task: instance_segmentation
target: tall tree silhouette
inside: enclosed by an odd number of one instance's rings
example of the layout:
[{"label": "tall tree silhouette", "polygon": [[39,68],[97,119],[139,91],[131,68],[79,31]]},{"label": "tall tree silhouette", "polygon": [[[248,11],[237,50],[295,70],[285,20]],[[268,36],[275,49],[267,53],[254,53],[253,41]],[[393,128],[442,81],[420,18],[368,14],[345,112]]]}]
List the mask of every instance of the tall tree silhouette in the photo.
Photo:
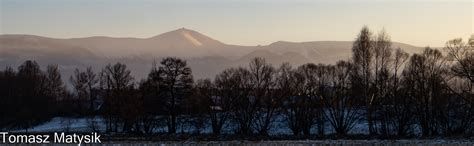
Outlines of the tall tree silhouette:
[{"label": "tall tree silhouette", "polygon": [[391,118],[386,114],[380,113],[386,110],[381,107],[381,104],[386,104],[387,99],[390,94],[390,90],[389,86],[391,83],[389,82],[392,73],[389,68],[392,62],[392,51],[390,38],[386,32],[383,30],[377,34],[374,44],[374,61],[373,65],[374,75],[374,79],[372,83],[373,91],[373,98],[371,102],[372,113],[374,113],[373,118],[376,120],[380,120],[380,126],[380,132],[385,135],[388,135],[389,125],[388,120]]},{"label": "tall tree silhouette", "polygon": [[358,108],[360,107],[357,103],[358,100],[353,96],[352,97],[350,91],[351,87],[350,76],[353,69],[351,63],[344,61],[339,61],[336,65],[330,68],[327,73],[329,74],[330,89],[326,90],[326,92],[322,98],[326,108],[324,115],[338,135],[344,136],[351,130],[360,119],[360,113]]},{"label": "tall tree silhouette", "polygon": [[217,125],[219,121],[214,120],[220,120],[220,118],[216,118],[216,115],[219,110],[222,110],[222,106],[217,105],[217,100],[218,100],[215,96],[215,88],[213,84],[210,79],[200,79],[195,82],[193,88],[192,97],[187,98],[185,112],[191,114],[193,118],[189,121],[191,121],[195,128],[195,132],[200,133],[203,128],[205,128],[207,119],[211,121],[211,125],[214,134],[218,134],[221,132],[218,129]]},{"label": "tall tree silhouette", "polygon": [[101,88],[105,91],[104,100],[104,115],[106,119],[106,130],[109,132],[119,132],[119,126],[122,125],[122,131],[129,131],[132,124],[130,120],[135,119],[128,116],[136,116],[129,113],[137,109],[140,105],[136,104],[135,100],[132,93],[134,87],[133,78],[131,75],[131,71],[127,69],[126,64],[117,63],[113,65],[109,64],[101,71],[100,76],[100,82]]},{"label": "tall tree silhouette", "polygon": [[221,80],[228,84],[230,83],[235,84],[230,86],[231,90],[233,88],[234,91],[230,91],[230,95],[229,95],[232,100],[233,118],[237,125],[236,133],[243,134],[250,134],[253,132],[252,125],[254,123],[255,117],[257,113],[257,99],[251,95],[253,89],[252,87],[252,83],[250,79],[251,74],[246,68],[240,67],[238,68],[232,68],[228,70],[224,71],[225,78]]},{"label": "tall tree silhouette", "polygon": [[[80,71],[79,69],[75,69],[74,73],[70,78],[71,83],[73,86],[77,96],[82,100],[84,101],[88,100],[88,105],[89,109],[88,110],[89,114],[93,114],[95,110],[94,107],[95,93],[93,92],[96,92],[99,80],[96,74],[93,72],[92,67],[88,67],[85,71]],[[86,105],[80,105],[82,107]]]},{"label": "tall tree silhouette", "polygon": [[186,61],[177,58],[171,57],[167,57],[162,60],[159,67],[157,71],[158,79],[160,82],[160,89],[162,97],[165,101],[165,106],[168,117],[167,119],[168,129],[168,133],[175,133],[176,131],[177,116],[180,109],[184,100],[190,93],[192,89],[193,81],[192,71],[187,65]]},{"label": "tall tree silhouette", "polygon": [[304,122],[303,120],[305,112],[303,107],[304,103],[302,99],[305,99],[298,96],[298,95],[304,87],[302,86],[305,84],[301,84],[305,80],[304,76],[296,71],[289,63],[283,63],[278,70],[277,81],[277,96],[280,96],[284,98],[281,109],[281,114],[285,117],[287,125],[292,131],[294,135],[298,135],[302,134]]},{"label": "tall tree silhouette", "polygon": [[65,90],[63,82],[61,79],[61,75],[60,73],[57,65],[48,65],[46,69],[46,75],[47,81],[46,85],[48,90],[47,91],[48,96],[50,96],[56,100],[62,96],[66,95],[64,94]]},{"label": "tall tree silhouette", "polygon": [[450,103],[451,107],[447,110],[450,116],[445,118],[446,119],[444,129],[445,134],[452,135],[468,134],[466,132],[473,128],[472,123],[473,125],[474,101],[473,96],[474,92],[473,88],[474,84],[474,46],[463,42],[461,38],[448,41],[444,49],[448,52],[447,57],[450,65],[450,69],[452,76],[449,80],[449,88],[452,92]]},{"label": "tall tree silhouette", "polygon": [[[247,97],[249,91],[245,88],[242,88],[241,82],[244,80],[240,80],[239,77],[238,69],[234,68],[229,68],[216,75],[214,82],[214,84],[216,87],[216,95],[213,100],[219,105],[219,108],[212,110],[214,115],[211,115],[211,122],[214,134],[220,133],[224,124],[233,117],[234,120],[237,119],[235,114],[240,108],[236,106],[240,100],[241,96]],[[236,132],[245,131],[245,126],[242,131],[241,128]],[[215,110],[220,110],[218,109],[221,108],[222,113],[219,113]],[[240,119],[235,121],[241,121]],[[243,125],[245,124],[238,124]]]},{"label": "tall tree silhouette", "polygon": [[[401,72],[402,68],[408,60],[409,55],[405,52],[399,48],[395,50],[393,58],[392,65],[390,83],[388,87],[389,93],[385,98],[383,105],[389,105],[387,106],[383,106],[382,113],[385,118],[382,122],[385,122],[386,126],[391,127],[384,130],[394,129],[397,135],[402,137],[407,135],[410,130],[413,123],[413,111],[414,102],[411,98],[407,98],[406,91],[403,87]],[[386,137],[388,135],[387,131],[383,131]]]},{"label": "tall tree silhouette", "polygon": [[258,112],[255,119],[255,124],[257,129],[260,134],[264,135],[268,135],[268,130],[273,122],[274,120],[274,116],[276,113],[278,106],[279,108],[281,99],[276,98],[277,96],[273,94],[275,87],[275,71],[274,67],[270,64],[266,63],[266,61],[262,58],[255,58],[249,63],[250,79],[251,83],[253,87],[251,88],[253,89],[251,94],[256,100],[258,108]]},{"label": "tall tree silhouette", "polygon": [[426,48],[422,54],[414,54],[410,59],[410,61],[404,71],[405,83],[404,83],[409,93],[408,98],[413,98],[415,102],[415,109],[417,112],[416,116],[421,128],[423,136],[429,136],[439,134],[437,129],[439,125],[436,122],[437,115],[442,117],[443,109],[442,105],[446,102],[444,97],[446,92],[447,86],[444,80],[444,75],[446,74],[445,61],[443,55],[438,50],[434,50],[430,48]]},{"label": "tall tree silhouette", "polygon": [[352,57],[354,65],[354,69],[352,77],[352,84],[354,84],[353,89],[353,96],[357,96],[364,103],[366,110],[366,119],[368,123],[368,126],[370,134],[376,134],[376,131],[374,121],[374,96],[371,90],[372,88],[371,83],[373,78],[372,73],[372,68],[374,53],[374,41],[372,37],[372,33],[370,31],[367,26],[364,26],[360,32],[357,38],[352,47],[353,57]]}]

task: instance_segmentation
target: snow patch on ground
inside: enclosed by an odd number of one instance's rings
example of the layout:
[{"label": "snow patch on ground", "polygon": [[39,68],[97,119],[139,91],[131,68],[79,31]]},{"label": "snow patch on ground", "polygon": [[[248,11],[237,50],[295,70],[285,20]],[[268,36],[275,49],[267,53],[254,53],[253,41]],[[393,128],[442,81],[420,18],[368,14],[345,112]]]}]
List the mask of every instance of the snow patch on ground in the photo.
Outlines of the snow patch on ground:
[{"label": "snow patch on ground", "polygon": [[24,131],[32,132],[87,132],[92,131],[90,124],[93,122],[96,124],[100,131],[103,129],[105,129],[105,125],[103,123],[102,118],[80,118],[60,117],[57,117],[53,118],[49,121],[34,127],[27,129],[21,129],[13,131],[14,132],[26,132]]},{"label": "snow patch on ground", "polygon": [[[33,127],[28,129],[27,130],[29,132],[89,132],[93,131],[98,132],[105,132],[106,126],[103,118],[99,117],[93,118],[82,118],[60,117],[55,117],[49,121]],[[199,128],[199,129],[194,126],[190,120],[186,121],[181,119],[189,119],[185,117],[180,118],[177,127],[177,133],[191,133],[212,134],[212,129],[211,124],[209,120],[206,120],[203,127]],[[291,135],[293,134],[290,128],[288,127],[284,117],[282,116],[276,116],[273,123],[270,125],[269,134],[272,135]],[[368,134],[367,128],[367,124],[364,120],[360,120],[354,127],[350,132],[350,134]],[[234,134],[237,127],[237,124],[229,121],[224,125],[221,133],[226,134]],[[152,131],[159,133],[165,133],[167,129],[166,123],[162,122],[157,125],[157,127]],[[335,133],[329,122],[325,122],[325,134]],[[314,125],[311,129],[311,133],[318,133],[317,125]],[[19,129],[18,130],[14,130],[11,132],[25,132],[26,129]],[[92,128],[91,124],[96,125]]]}]

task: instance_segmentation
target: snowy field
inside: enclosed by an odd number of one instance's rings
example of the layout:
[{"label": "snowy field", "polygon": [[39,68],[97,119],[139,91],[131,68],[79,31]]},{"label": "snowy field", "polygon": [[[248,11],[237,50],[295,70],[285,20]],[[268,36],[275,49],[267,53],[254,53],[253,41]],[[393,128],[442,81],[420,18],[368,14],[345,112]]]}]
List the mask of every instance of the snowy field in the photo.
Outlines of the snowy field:
[{"label": "snowy field", "polygon": [[[455,140],[439,138],[441,139],[425,139],[389,140],[282,140],[260,141],[235,140],[229,141],[196,141],[191,138],[190,140],[180,141],[149,141],[145,140],[127,141],[131,139],[114,140],[104,142],[116,145],[127,144],[141,144],[145,145],[149,144],[158,145],[309,145],[330,145],[328,146],[337,145],[467,145],[474,145],[474,139],[453,139]],[[84,118],[72,118],[56,117],[49,121],[29,129],[28,132],[88,132],[92,131],[101,132],[105,132],[105,126],[102,118],[96,118],[92,119]],[[286,125],[286,123],[281,116],[274,121],[269,132],[270,135],[279,136],[292,135],[291,130]],[[350,134],[368,134],[366,121],[360,120],[351,131]],[[178,127],[177,133],[196,133],[196,128],[185,122],[181,121]],[[227,124],[223,130],[223,134],[232,134],[236,124]],[[205,127],[199,131],[203,134],[210,134],[212,130],[208,122]],[[163,124],[156,128],[154,132],[159,132],[166,133],[166,126]],[[327,135],[334,132],[329,123],[326,123],[325,130]],[[92,130],[90,124],[95,123],[96,130]],[[311,133],[317,133],[317,129],[314,125]],[[12,132],[25,132],[25,130],[12,130]]]},{"label": "snowy field", "polygon": [[470,146],[474,145],[473,141],[463,140],[297,140],[293,141],[212,141],[198,142],[194,141],[176,142],[137,142],[133,141],[113,142],[107,142],[115,145],[119,145],[123,144],[125,145],[129,144],[158,145],[220,145],[218,146],[225,145],[223,146],[230,145],[243,145],[258,146],[262,145],[266,146],[266,145],[270,146],[281,145],[321,145],[330,146],[351,145],[364,146],[369,145],[376,146],[381,145],[379,146],[396,145],[447,145],[466,146]]},{"label": "snowy field", "polygon": [[90,127],[91,122],[95,122],[95,124],[98,124],[99,129],[102,129],[100,131],[105,128],[105,125],[103,125],[102,118],[89,119],[87,118],[70,118],[57,117],[53,118],[49,121],[39,125],[33,127],[26,130],[27,129],[15,130],[11,130],[14,132],[26,132],[24,131],[33,132],[85,132],[92,131],[91,126]]},{"label": "snowy field", "polygon": [[[88,118],[75,118],[55,117],[49,121],[33,127],[26,130],[29,132],[88,132],[92,131],[101,132],[105,132],[105,126],[102,118],[96,118],[92,119]],[[193,134],[197,133],[206,134],[212,134],[212,129],[210,125],[210,121],[207,121],[204,127],[198,130],[191,122],[183,121],[179,121],[177,127],[177,133],[188,133]],[[291,130],[282,116],[278,116],[271,125],[269,132],[270,135],[291,135],[293,134]],[[367,124],[364,120],[360,120],[354,127],[349,134],[368,134]],[[233,133],[238,125],[227,122],[222,130],[222,134],[233,134]],[[168,130],[164,122],[154,129],[154,132],[159,133],[164,133]],[[335,133],[331,126],[329,122],[325,122],[325,134],[330,134]],[[314,125],[311,130],[312,133],[317,133],[317,127],[318,126]],[[15,130],[9,130],[15,132],[25,132],[25,129],[19,129]],[[94,124],[95,129],[91,128],[91,124]]]}]

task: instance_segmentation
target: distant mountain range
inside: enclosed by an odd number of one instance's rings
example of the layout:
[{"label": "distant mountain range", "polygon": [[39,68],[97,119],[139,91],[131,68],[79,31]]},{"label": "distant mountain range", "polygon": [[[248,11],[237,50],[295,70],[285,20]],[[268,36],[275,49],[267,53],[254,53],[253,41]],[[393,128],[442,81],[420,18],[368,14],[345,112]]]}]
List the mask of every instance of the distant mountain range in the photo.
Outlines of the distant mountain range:
[{"label": "distant mountain range", "polygon": [[[168,32],[149,38],[130,38],[96,37],[61,39],[30,35],[0,35],[0,67],[11,66],[16,67],[25,60],[30,59],[37,60],[41,65],[52,64],[58,64],[66,77],[62,78],[69,78],[74,68],[83,68],[89,66],[93,66],[97,71],[108,63],[121,62],[127,64],[138,79],[143,78],[149,73],[153,59],[158,61],[162,58],[168,56],[174,56],[186,59],[193,70],[194,78],[212,78],[218,73],[224,69],[233,66],[246,66],[253,57],[262,57],[276,66],[284,62],[289,62],[295,66],[310,62],[317,63],[334,63],[339,60],[348,60],[351,56],[352,41],[324,41],[302,42],[291,42],[279,41],[263,46],[243,46],[226,44],[195,31],[183,28]],[[402,43],[394,42],[392,47],[396,48],[400,47],[410,54],[420,52],[424,48]]]}]

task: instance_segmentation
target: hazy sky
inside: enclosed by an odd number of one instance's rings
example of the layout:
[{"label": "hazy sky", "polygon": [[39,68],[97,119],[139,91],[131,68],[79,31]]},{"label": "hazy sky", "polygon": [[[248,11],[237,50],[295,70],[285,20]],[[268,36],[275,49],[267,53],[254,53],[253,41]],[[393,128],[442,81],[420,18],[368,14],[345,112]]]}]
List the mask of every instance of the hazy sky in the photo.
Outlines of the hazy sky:
[{"label": "hazy sky", "polygon": [[474,32],[474,0],[126,0],[0,0],[0,34],[29,34],[60,38],[66,38],[96,36],[131,37],[146,38],[183,27],[195,30],[228,44],[249,45],[264,45],[280,40],[301,42],[306,41],[340,40],[342,41],[353,40],[362,26],[366,25],[374,31],[384,28],[391,35],[392,40],[420,46],[443,46],[447,40],[460,37],[466,39]]}]

